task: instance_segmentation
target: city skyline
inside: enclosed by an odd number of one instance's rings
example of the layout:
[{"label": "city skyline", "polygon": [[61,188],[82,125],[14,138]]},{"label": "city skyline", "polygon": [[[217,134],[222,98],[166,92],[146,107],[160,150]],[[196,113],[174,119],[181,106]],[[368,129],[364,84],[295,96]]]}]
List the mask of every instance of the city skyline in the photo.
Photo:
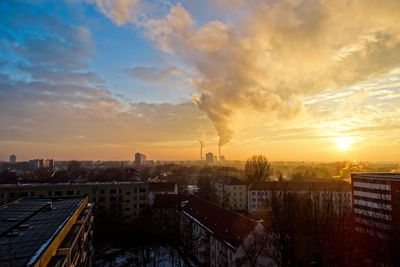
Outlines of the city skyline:
[{"label": "city skyline", "polygon": [[351,160],[397,162],[400,157],[400,29],[399,23],[400,3],[388,0],[380,1],[269,1],[190,1],[100,0],[62,1],[0,2],[0,113],[0,160],[8,161],[10,155],[15,154],[19,162],[35,158],[51,158],[55,160],[132,160],[137,150],[154,160],[199,160],[200,142],[203,146],[203,155],[210,152],[217,156],[219,147],[227,160],[245,160],[255,154],[264,154],[271,161],[332,161]]}]

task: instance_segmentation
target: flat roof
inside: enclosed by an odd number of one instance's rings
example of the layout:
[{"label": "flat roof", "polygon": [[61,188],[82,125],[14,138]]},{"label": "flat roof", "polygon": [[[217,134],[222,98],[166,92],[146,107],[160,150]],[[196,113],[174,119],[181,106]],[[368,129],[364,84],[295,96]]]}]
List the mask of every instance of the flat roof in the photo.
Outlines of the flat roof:
[{"label": "flat roof", "polygon": [[394,180],[399,181],[400,179],[400,173],[352,173],[351,176],[354,177],[366,178],[371,179],[379,179],[390,180]]},{"label": "flat roof", "polygon": [[0,189],[1,187],[5,188],[22,187],[29,187],[48,186],[76,186],[95,185],[124,185],[129,184],[127,185],[134,184],[146,184],[146,182],[90,182],[86,183],[34,183],[14,184],[0,184]]},{"label": "flat roof", "polygon": [[0,207],[0,266],[33,266],[72,216],[77,209],[82,205],[84,198],[67,198],[69,199],[58,200],[53,202],[53,208],[50,208],[49,199],[19,199]]}]

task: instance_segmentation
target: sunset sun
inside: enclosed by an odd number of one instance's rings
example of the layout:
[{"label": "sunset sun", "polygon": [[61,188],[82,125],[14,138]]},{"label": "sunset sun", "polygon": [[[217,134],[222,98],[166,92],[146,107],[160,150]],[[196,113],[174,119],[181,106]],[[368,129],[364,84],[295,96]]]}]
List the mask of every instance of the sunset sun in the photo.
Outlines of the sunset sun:
[{"label": "sunset sun", "polygon": [[349,149],[349,148],[354,142],[353,138],[351,137],[344,136],[342,137],[337,137],[333,139],[333,140],[337,147],[338,148],[341,150],[345,150]]}]

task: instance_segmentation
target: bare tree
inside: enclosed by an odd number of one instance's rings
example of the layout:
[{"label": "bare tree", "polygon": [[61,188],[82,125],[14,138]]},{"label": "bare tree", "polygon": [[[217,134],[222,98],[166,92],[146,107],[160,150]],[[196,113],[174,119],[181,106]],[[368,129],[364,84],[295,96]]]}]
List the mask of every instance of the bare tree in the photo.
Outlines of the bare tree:
[{"label": "bare tree", "polygon": [[273,266],[272,261],[265,257],[269,254],[270,247],[268,244],[268,240],[266,235],[263,229],[262,230],[254,229],[249,235],[246,239],[241,246],[241,249],[243,253],[242,257],[236,259],[236,264],[239,266],[246,266],[253,267],[262,265],[263,266],[269,266],[269,265]]},{"label": "bare tree", "polygon": [[262,155],[255,155],[246,161],[245,167],[245,171],[246,179],[248,184],[259,181],[262,181],[269,180],[273,173],[273,170],[271,165],[268,161],[266,157]]}]

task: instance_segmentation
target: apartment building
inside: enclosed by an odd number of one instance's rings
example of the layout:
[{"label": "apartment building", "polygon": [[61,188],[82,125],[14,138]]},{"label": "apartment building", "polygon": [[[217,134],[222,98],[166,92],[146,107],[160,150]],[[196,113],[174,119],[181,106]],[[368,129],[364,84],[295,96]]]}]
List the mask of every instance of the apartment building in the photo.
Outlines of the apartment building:
[{"label": "apartment building", "polygon": [[16,184],[0,184],[0,204],[5,204],[21,197],[38,198],[49,198],[54,199],[76,197],[88,197],[89,201],[96,203],[96,211],[98,215],[107,215],[110,219],[130,221],[136,218],[148,205],[148,184],[143,182],[107,182],[97,183],[84,183],[80,184],[74,183],[57,183],[53,184],[47,183],[24,184],[20,185]]},{"label": "apartment building", "polygon": [[219,203],[223,206],[229,209],[237,211],[241,211],[246,210],[247,206],[247,197],[246,195],[247,191],[247,187],[242,181],[237,178],[233,176],[219,176],[211,180],[211,186],[216,194],[218,198]]},{"label": "apartment building", "polygon": [[[250,256],[247,253],[252,250],[252,242],[255,242],[255,235],[260,235],[264,234],[263,227],[259,222],[223,208],[219,206],[192,195],[189,199],[181,203],[181,224],[180,222],[182,240],[187,247],[192,249],[192,253],[201,266],[227,266],[231,267],[236,266],[247,266],[245,258]],[[273,262],[269,259],[262,255],[257,258],[256,263],[259,266],[267,266]]]},{"label": "apartment building", "polygon": [[92,244],[93,236],[93,204],[88,202],[88,197],[84,198],[69,198],[57,200],[43,199],[19,199],[9,203],[0,207],[0,266],[55,266],[59,267],[70,266],[93,266],[93,252]]},{"label": "apartment building", "polygon": [[351,199],[351,185],[342,181],[333,181],[331,180],[323,181],[317,182],[296,182],[292,181],[288,182],[277,182],[273,181],[257,182],[250,185],[248,189],[248,212],[251,214],[256,214],[262,212],[269,204],[273,195],[278,196],[285,192],[300,194],[306,194],[319,195],[321,201],[328,198],[333,200],[337,203],[345,205],[350,209],[352,204]]},{"label": "apartment building", "polygon": [[176,183],[164,182],[151,182],[153,183],[149,183],[149,193],[148,195],[149,205],[153,205],[155,198],[156,195],[161,194],[178,194],[178,187]]},{"label": "apartment building", "polygon": [[393,233],[391,232],[400,230],[400,173],[352,173],[351,177],[353,197],[353,210],[355,218],[356,230],[361,233],[364,233],[386,239]]}]

